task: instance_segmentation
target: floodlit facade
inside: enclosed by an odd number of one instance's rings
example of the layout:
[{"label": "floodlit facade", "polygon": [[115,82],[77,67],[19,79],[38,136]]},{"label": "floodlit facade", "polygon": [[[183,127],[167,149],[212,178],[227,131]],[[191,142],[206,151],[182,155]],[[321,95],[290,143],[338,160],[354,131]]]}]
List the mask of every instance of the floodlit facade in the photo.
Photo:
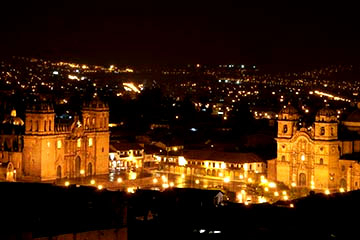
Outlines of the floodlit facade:
[{"label": "floodlit facade", "polygon": [[52,105],[43,101],[32,103],[26,110],[25,117],[25,121],[23,133],[16,135],[19,140],[16,148],[2,148],[1,156],[7,156],[7,159],[1,159],[1,165],[7,166],[5,179],[10,180],[20,179],[32,181],[40,181],[104,174],[108,173],[109,140],[110,134],[108,127],[109,115],[109,110],[107,105],[95,98],[91,101],[84,104],[81,113],[82,117],[76,117],[71,121],[67,123],[60,123],[56,122],[54,109]]},{"label": "floodlit facade", "polygon": [[248,178],[257,179],[262,174],[266,174],[266,163],[257,155],[253,153],[222,152],[210,150],[188,150],[183,152],[183,156],[169,156],[161,155],[156,157],[159,163],[159,169],[166,172],[178,174],[184,174],[189,176],[210,177],[208,178],[222,179],[226,178],[230,181],[235,180],[247,180]]},{"label": "floodlit facade", "polygon": [[[273,180],[282,182],[289,186],[296,187],[303,187],[316,190],[327,190],[334,191],[351,190],[360,188],[360,166],[356,157],[360,152],[360,140],[353,133],[351,138],[340,138],[338,134],[338,128],[340,125],[335,111],[326,107],[318,111],[316,115],[315,121],[310,128],[298,128],[299,113],[293,106],[287,105],[280,111],[278,120],[277,147],[277,158],[268,161],[268,177]],[[352,122],[351,126],[356,126],[360,130],[360,121]],[[351,133],[355,129],[344,129]]]}]

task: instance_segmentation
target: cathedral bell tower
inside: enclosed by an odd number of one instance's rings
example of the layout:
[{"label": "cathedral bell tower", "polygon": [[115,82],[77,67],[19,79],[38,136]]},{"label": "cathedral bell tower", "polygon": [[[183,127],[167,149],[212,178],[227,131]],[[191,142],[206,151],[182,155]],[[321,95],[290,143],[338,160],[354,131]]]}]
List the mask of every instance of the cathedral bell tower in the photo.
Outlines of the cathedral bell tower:
[{"label": "cathedral bell tower", "polygon": [[44,101],[38,100],[33,102],[34,103],[27,107],[25,115],[25,127],[23,160],[23,172],[24,176],[38,181],[46,180],[55,178],[56,174],[54,164],[55,155],[54,151],[55,147],[54,132],[55,134],[55,113],[52,104]]},{"label": "cathedral bell tower", "polygon": [[84,130],[88,138],[87,141],[88,150],[90,157],[87,165],[88,173],[91,169],[92,174],[108,174],[109,168],[109,144],[110,134],[108,125],[109,123],[109,108],[107,104],[101,101],[98,97],[95,97],[90,101],[83,104],[82,113]]},{"label": "cathedral bell tower", "polygon": [[[321,174],[314,174],[316,178],[319,175],[323,176],[318,178],[317,182],[321,182],[322,187],[327,188],[331,190],[337,190],[339,185],[340,180],[339,171],[339,160],[340,154],[339,150],[338,133],[338,124],[337,115],[335,111],[326,107],[317,112],[315,119],[314,126],[314,138],[316,143],[315,162],[323,166]],[[320,172],[320,168],[318,171]]]},{"label": "cathedral bell tower", "polygon": [[326,107],[317,112],[315,119],[314,128],[315,126],[314,132],[314,136],[316,140],[337,140],[338,138],[338,124],[337,115],[335,111]]},{"label": "cathedral bell tower", "polygon": [[299,118],[299,116],[298,112],[293,106],[289,105],[287,105],[279,112],[278,121],[278,135],[277,133],[278,138],[287,138],[289,139],[295,134],[296,130],[296,125]]}]

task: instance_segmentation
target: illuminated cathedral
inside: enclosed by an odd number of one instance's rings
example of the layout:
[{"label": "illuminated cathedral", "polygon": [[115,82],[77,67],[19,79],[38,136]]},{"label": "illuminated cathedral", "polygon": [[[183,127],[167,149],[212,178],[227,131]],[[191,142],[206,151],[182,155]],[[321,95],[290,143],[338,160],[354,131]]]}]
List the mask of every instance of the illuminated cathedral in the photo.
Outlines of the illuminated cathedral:
[{"label": "illuminated cathedral", "polygon": [[89,102],[83,104],[80,116],[76,116],[70,120],[65,122],[58,121],[52,104],[44,101],[36,101],[28,106],[25,113],[25,122],[17,116],[15,110],[12,111],[10,116],[3,121],[0,141],[0,179],[5,179],[9,181],[19,180],[32,181],[43,181],[66,178],[104,174],[108,174],[109,139],[110,135],[108,126],[109,116],[109,111],[108,106],[95,97]]},{"label": "illuminated cathedral", "polygon": [[[272,179],[293,187],[303,187],[315,190],[328,190],[333,192],[354,190],[360,188],[360,166],[359,162],[360,150],[360,110],[357,110],[350,114],[346,120],[340,123],[334,110],[326,107],[318,111],[311,127],[298,129],[298,124],[300,115],[296,109],[290,105],[283,107],[278,116],[277,147],[277,158],[268,161],[268,177]],[[347,134],[339,135],[339,129],[341,126]]]}]

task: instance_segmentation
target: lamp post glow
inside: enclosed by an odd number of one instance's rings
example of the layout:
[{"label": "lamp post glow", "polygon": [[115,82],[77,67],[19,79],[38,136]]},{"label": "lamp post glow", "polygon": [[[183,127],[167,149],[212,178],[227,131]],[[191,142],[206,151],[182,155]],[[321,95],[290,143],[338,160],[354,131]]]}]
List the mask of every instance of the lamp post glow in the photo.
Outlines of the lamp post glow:
[{"label": "lamp post glow", "polygon": [[67,187],[71,184],[70,183],[69,181],[66,181],[64,185]]},{"label": "lamp post glow", "polygon": [[93,178],[90,182],[90,184],[94,185],[96,182]]}]

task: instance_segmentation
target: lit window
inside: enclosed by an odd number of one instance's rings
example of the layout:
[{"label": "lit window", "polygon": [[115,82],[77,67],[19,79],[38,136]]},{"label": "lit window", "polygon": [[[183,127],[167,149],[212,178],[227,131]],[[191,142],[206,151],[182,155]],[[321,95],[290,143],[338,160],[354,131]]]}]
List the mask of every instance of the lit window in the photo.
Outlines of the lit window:
[{"label": "lit window", "polygon": [[182,156],[179,156],[178,160],[178,164],[181,166],[185,166],[187,163],[186,159]]},{"label": "lit window", "polygon": [[81,140],[80,137],[77,141],[77,147],[79,147],[80,149],[81,145]]},{"label": "lit window", "polygon": [[226,168],[226,164],[225,163],[221,163],[221,168],[224,169]]},{"label": "lit window", "polygon": [[62,144],[61,140],[58,140],[57,143],[57,148],[60,149],[61,149],[62,145]]},{"label": "lit window", "polygon": [[301,155],[301,160],[304,161],[305,161],[305,155]]},{"label": "lit window", "polygon": [[91,138],[89,138],[88,143],[88,144],[89,147],[93,146],[93,139]]}]

